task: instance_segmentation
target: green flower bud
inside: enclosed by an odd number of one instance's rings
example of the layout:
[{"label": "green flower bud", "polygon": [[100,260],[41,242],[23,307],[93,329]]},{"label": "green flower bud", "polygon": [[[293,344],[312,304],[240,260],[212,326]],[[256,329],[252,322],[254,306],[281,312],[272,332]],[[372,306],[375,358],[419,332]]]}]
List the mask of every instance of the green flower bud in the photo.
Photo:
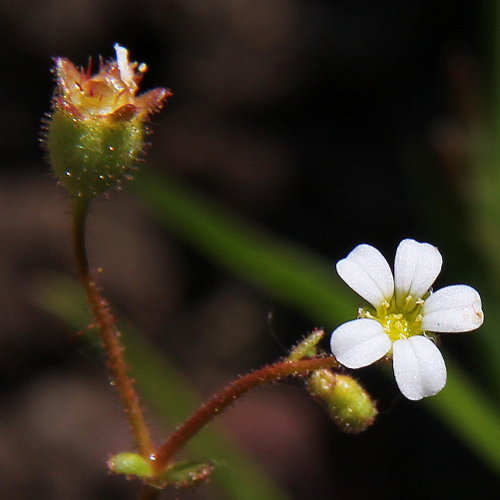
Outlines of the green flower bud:
[{"label": "green flower bud", "polygon": [[324,331],[321,329],[315,329],[295,346],[290,352],[288,359],[290,361],[297,361],[304,358],[313,357],[317,355],[317,344],[320,342],[324,335]]},{"label": "green flower bud", "polygon": [[357,433],[364,431],[372,424],[377,414],[377,410],[374,402],[364,388],[354,379],[350,376],[338,374],[326,369],[322,369],[312,373],[307,382],[307,386],[310,393],[325,404],[329,413],[335,422],[344,432]]},{"label": "green flower bud", "polygon": [[153,471],[150,462],[136,453],[130,452],[121,452],[111,457],[108,461],[108,466],[111,472],[133,476],[148,478],[153,475]]},{"label": "green flower bud", "polygon": [[131,178],[138,158],[144,149],[145,124],[151,114],[160,110],[166,98],[171,94],[167,89],[157,88],[138,96],[139,83],[147,69],[145,64],[129,63],[127,49],[115,44],[116,60],[101,64],[99,72],[94,75],[75,67],[72,62],[64,58],[56,58],[54,71],[57,77],[57,86],[53,100],[53,111],[47,121],[45,142],[51,164],[56,177],[68,190],[73,197],[92,197],[113,187],[119,187],[123,181]]}]

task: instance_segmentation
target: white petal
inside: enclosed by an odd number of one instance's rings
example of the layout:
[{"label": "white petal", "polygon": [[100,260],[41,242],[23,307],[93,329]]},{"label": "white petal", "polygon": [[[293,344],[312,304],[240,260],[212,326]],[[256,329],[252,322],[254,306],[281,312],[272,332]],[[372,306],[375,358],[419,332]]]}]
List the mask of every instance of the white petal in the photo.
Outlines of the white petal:
[{"label": "white petal", "polygon": [[447,377],[446,368],[443,358],[439,350],[431,340],[421,335],[417,335],[409,338],[395,341],[393,345],[393,367],[396,380],[398,386],[404,396],[411,400],[417,400],[436,394],[445,386]]},{"label": "white petal", "polygon": [[133,85],[133,80],[134,74],[131,68],[128,58],[128,50],[115,42],[114,47],[116,54],[116,58],[119,71],[122,82],[129,87]]},{"label": "white petal", "polygon": [[423,318],[422,323],[422,329],[435,332],[464,332],[473,330],[478,328],[482,325],[484,317],[482,309],[480,295],[474,288],[466,285],[453,285],[441,289],[430,295],[425,301],[422,311]]},{"label": "white petal", "polygon": [[341,325],[332,333],[331,342],[331,348],[332,352],[339,362],[349,368],[358,368],[369,365],[382,357],[390,350],[391,342],[389,338],[385,333],[380,323],[375,320],[366,318],[361,318],[350,321]]},{"label": "white petal", "polygon": [[427,243],[421,243],[411,239],[406,239],[401,241],[396,251],[395,264],[395,284],[396,298],[405,299],[408,294],[416,298],[420,298],[427,292],[439,274],[442,266],[442,256],[437,248]]},{"label": "white petal", "polygon": [[336,266],[337,271],[340,277],[357,293],[375,307],[377,307],[385,300],[389,301],[392,297],[394,288],[394,283],[391,270],[386,260],[378,250],[371,246],[366,244],[361,244],[356,247],[349,253],[347,257],[339,261]]}]

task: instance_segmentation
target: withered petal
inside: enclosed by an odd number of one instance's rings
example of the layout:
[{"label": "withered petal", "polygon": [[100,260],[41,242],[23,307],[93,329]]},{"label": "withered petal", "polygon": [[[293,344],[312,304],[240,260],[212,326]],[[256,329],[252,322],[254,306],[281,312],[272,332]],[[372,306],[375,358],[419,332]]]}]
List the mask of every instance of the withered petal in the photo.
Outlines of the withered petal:
[{"label": "withered petal", "polygon": [[135,105],[142,108],[144,114],[147,115],[155,113],[160,111],[163,106],[165,101],[169,97],[173,95],[168,89],[162,88],[156,88],[140,95],[135,98]]}]

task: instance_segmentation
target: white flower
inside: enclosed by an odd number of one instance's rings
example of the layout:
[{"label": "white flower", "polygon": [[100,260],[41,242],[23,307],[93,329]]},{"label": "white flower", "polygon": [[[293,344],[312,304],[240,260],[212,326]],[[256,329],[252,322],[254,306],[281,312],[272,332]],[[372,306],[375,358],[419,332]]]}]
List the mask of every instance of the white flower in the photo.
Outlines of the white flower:
[{"label": "white flower", "polygon": [[331,349],[338,361],[349,368],[358,368],[366,366],[385,356],[392,357],[394,373],[399,389],[408,399],[415,400],[438,393],[446,384],[446,367],[442,356],[434,341],[433,332],[464,332],[476,329],[484,322],[480,296],[476,290],[466,285],[447,286],[434,293],[429,289],[441,270],[442,258],[437,248],[427,243],[420,243],[411,239],[405,239],[399,244],[396,253],[393,277],[389,264],[378,250],[363,243],[352,250],[347,257],[339,261],[336,266],[338,274],[354,291],[371,304],[374,308],[360,309],[358,318],[343,324],[333,331],[331,339]]}]

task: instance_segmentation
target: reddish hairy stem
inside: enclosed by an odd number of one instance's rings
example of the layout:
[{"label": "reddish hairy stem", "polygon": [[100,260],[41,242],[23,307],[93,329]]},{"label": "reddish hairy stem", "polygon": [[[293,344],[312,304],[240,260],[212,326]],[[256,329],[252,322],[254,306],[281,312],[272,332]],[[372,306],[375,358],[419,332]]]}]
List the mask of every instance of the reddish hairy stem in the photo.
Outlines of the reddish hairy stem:
[{"label": "reddish hairy stem", "polygon": [[159,496],[161,492],[162,491],[152,486],[146,484],[141,487],[138,500],[156,500]]},{"label": "reddish hairy stem", "polygon": [[149,430],[146,424],[137,393],[134,386],[134,381],[130,378],[127,365],[123,354],[124,348],[120,340],[121,334],[116,325],[115,318],[111,311],[109,303],[102,295],[90,272],[86,251],[85,236],[85,224],[89,200],[82,198],[74,199],[73,212],[73,228],[74,248],[79,277],[85,290],[95,323],[98,328],[101,339],[107,358],[107,365],[111,375],[112,382],[119,394],[133,434],[136,445],[141,455],[149,459],[153,449]]},{"label": "reddish hairy stem", "polygon": [[154,455],[153,465],[158,472],[163,471],[177,451],[178,451],[213,418],[220,413],[229,405],[248,391],[260,385],[291,376],[300,376],[315,370],[336,367],[340,366],[337,360],[331,357],[320,357],[295,361],[286,361],[268,365],[258,370],[241,377],[233,382],[203,405],[174,432],[167,439],[157,450]]}]

